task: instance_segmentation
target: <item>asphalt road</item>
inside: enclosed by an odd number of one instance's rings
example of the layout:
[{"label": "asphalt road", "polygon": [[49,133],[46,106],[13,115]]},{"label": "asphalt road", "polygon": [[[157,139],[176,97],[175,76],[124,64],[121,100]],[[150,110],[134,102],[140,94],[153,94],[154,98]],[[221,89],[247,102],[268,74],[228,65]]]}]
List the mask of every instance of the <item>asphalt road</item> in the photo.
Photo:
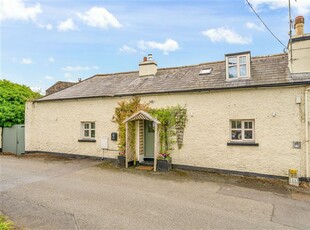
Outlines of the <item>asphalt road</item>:
[{"label": "asphalt road", "polygon": [[11,218],[18,226],[27,229],[310,229],[310,206],[309,197],[299,197],[298,200],[282,195],[220,183],[189,181],[169,180],[127,172],[120,170],[103,169],[95,166],[99,161],[83,160],[48,160],[44,158],[20,158],[0,155],[0,211]]}]

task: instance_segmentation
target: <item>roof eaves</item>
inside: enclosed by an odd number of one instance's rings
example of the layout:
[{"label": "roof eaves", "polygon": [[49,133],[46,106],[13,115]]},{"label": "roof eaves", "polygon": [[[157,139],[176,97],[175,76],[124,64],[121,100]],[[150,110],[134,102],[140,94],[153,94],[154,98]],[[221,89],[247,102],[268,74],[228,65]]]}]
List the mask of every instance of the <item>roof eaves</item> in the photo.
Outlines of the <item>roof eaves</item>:
[{"label": "roof eaves", "polygon": [[44,98],[42,98],[34,101],[35,102],[58,101],[70,100],[87,99],[95,98],[116,97],[120,97],[135,96],[152,95],[163,94],[180,93],[201,92],[213,91],[226,90],[242,89],[253,88],[266,88],[291,86],[308,85],[310,84],[310,80],[308,81],[291,82],[277,83],[263,84],[251,85],[237,86],[229,87],[207,88],[186,89],[184,90],[175,90],[158,92],[158,91],[134,93],[114,94],[107,95],[93,96],[76,97],[66,98],[48,99],[40,100]]}]

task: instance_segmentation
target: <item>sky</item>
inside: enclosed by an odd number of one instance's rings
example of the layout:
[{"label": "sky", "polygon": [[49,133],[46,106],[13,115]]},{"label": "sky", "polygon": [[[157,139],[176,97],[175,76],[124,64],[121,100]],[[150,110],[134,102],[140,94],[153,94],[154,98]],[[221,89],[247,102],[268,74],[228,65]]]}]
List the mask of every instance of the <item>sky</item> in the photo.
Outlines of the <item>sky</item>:
[{"label": "sky", "polygon": [[[0,79],[6,79],[17,83],[26,85],[37,91],[44,93],[46,89],[58,81],[71,81],[76,82],[79,78],[84,79],[100,73],[111,73],[138,70],[139,62],[151,52],[159,68],[196,64],[215,61],[224,60],[225,54],[246,51],[251,51],[252,56],[268,55],[282,53],[284,48],[268,31],[253,12],[245,0],[69,0],[0,0]],[[285,46],[289,38],[288,0],[248,0],[270,29]],[[302,14],[305,18],[305,32],[310,33],[310,0],[291,0],[292,8],[292,18]]]}]

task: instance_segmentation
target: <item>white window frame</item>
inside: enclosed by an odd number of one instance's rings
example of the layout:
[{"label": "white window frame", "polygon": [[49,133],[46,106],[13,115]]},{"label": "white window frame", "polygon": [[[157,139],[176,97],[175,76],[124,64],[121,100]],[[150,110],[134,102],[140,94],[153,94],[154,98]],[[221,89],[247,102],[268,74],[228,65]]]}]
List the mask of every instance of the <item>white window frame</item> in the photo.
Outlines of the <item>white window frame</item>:
[{"label": "white window frame", "polygon": [[[241,79],[249,79],[250,77],[250,53],[241,53],[243,54],[238,54],[226,55],[226,79],[227,81],[231,81]],[[245,66],[246,64],[246,74],[245,76],[241,76],[240,73],[240,66],[244,64],[240,63],[240,58],[241,58],[244,57],[246,58]],[[229,78],[229,67],[231,67],[232,66],[236,66],[237,68],[237,77],[233,78]],[[235,65],[230,65],[229,63],[229,59],[232,58],[236,58],[237,61]]]},{"label": "white window frame", "polygon": [[[95,139],[96,137],[96,125],[94,121],[86,121],[81,122],[81,138],[84,139]],[[85,136],[85,130],[86,130],[90,131],[88,133],[90,134],[87,136]],[[91,137],[91,132],[94,131],[95,133],[94,137]],[[85,126],[87,123],[89,128],[85,128]],[[94,128],[92,128],[92,124],[94,124]]]},{"label": "white window frame", "polygon": [[[253,119],[232,119],[228,122],[230,123],[230,128],[229,132],[230,138],[230,142],[234,142],[241,143],[239,142],[254,143],[255,141],[255,120]],[[241,132],[241,138],[240,140],[232,139],[232,131],[235,130],[240,130]],[[232,122],[235,121],[240,121],[241,123],[241,128],[233,128],[232,126]],[[252,131],[252,139],[245,139],[245,131]],[[252,122],[252,128],[245,128],[245,122]]]}]

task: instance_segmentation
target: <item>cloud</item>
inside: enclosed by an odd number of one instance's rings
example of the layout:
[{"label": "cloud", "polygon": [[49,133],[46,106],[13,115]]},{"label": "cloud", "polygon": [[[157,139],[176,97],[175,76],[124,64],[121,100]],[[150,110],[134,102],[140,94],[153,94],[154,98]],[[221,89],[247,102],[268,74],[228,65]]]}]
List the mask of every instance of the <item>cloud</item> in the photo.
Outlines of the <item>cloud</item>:
[{"label": "cloud", "polygon": [[48,60],[50,62],[55,62],[55,59],[53,57],[49,57]]},{"label": "cloud", "polygon": [[50,24],[38,24],[38,27],[42,29],[45,29],[49,31],[53,29],[53,26]]},{"label": "cloud", "polygon": [[66,73],[64,74],[65,78],[72,78],[73,77],[72,74],[68,73]]},{"label": "cloud", "polygon": [[71,18],[68,19],[59,23],[59,25],[57,27],[58,31],[63,32],[70,30],[76,30],[78,29],[77,26],[76,26]]},{"label": "cloud", "polygon": [[21,61],[22,64],[29,64],[27,65],[32,64],[33,64],[33,62],[31,58],[23,58]]},{"label": "cloud", "polygon": [[202,31],[202,34],[207,37],[213,42],[226,42],[232,44],[250,44],[252,41],[252,39],[248,37],[243,37],[235,32],[231,30],[221,27],[220,28],[205,30],[207,31]]},{"label": "cloud", "polygon": [[123,45],[120,49],[119,47],[119,52],[124,53],[130,54],[137,53],[137,50],[135,48],[125,45]]},{"label": "cloud", "polygon": [[74,76],[70,73],[64,73],[64,77],[66,78],[66,81],[75,82],[76,82],[76,80]]},{"label": "cloud", "polygon": [[115,17],[114,15],[104,8],[97,7],[93,7],[88,11],[83,14],[79,13],[77,13],[77,16],[87,25],[92,27],[96,27],[106,29],[109,27],[119,28],[123,26],[119,23],[119,22]]},{"label": "cloud", "polygon": [[98,69],[100,68],[98,66],[94,66],[94,65],[92,66],[67,66],[62,68],[63,71],[67,71],[71,72],[76,71],[87,71],[93,69],[97,70]]},{"label": "cloud", "polygon": [[168,52],[173,52],[179,49],[180,49],[178,42],[172,39],[168,39],[163,43],[162,43],[151,41],[143,41],[143,40],[138,42],[138,47],[143,50],[150,49],[158,49],[162,51],[163,51],[164,54],[167,55],[170,53]]},{"label": "cloud", "polygon": [[42,95],[45,95],[45,91],[40,87],[36,86],[32,86],[29,88],[33,91],[38,93]]},{"label": "cloud", "polygon": [[25,2],[22,0],[0,0],[0,21],[7,20],[35,20],[38,14],[42,13],[42,11],[41,7],[39,3],[36,3],[35,5],[27,7],[25,6]]},{"label": "cloud", "polygon": [[[249,0],[249,1],[255,9],[260,10],[264,7],[266,6],[270,9],[272,10],[282,8],[287,8],[288,6],[288,0]],[[310,13],[310,1],[308,0],[300,0],[296,1],[292,0],[291,3],[292,8],[298,12],[298,14],[300,14],[305,15]]]},{"label": "cloud", "polygon": [[264,31],[264,28],[262,24],[259,26],[254,23],[250,22],[248,22],[245,24],[248,29],[253,29],[259,31]]},{"label": "cloud", "polygon": [[45,76],[44,78],[47,80],[53,80],[55,78],[51,76]]}]

